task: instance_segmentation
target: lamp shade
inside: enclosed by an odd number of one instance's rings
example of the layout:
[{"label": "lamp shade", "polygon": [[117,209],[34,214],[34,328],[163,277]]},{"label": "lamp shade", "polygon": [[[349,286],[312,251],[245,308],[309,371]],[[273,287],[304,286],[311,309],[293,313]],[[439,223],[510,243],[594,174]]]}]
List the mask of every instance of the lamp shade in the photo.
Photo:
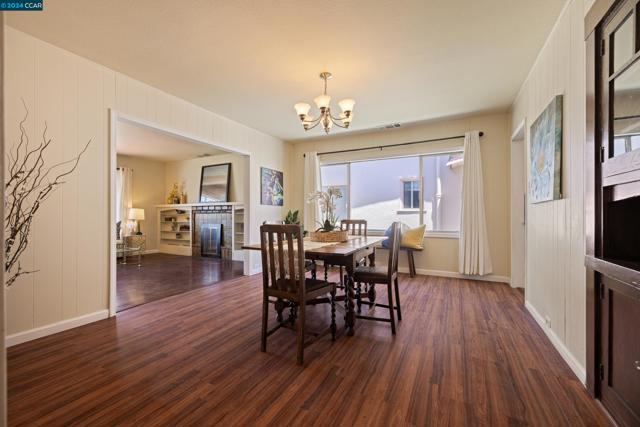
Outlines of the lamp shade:
[{"label": "lamp shade", "polygon": [[140,208],[132,208],[129,210],[129,214],[128,219],[133,220],[144,220],[145,218],[145,213],[144,209]]},{"label": "lamp shade", "polygon": [[300,102],[302,103],[295,103],[294,108],[299,116],[307,116],[309,111],[311,107],[309,104]]},{"label": "lamp shade", "polygon": [[356,102],[352,99],[348,98],[342,100],[338,103],[343,112],[348,112],[353,111],[354,106]]},{"label": "lamp shade", "polygon": [[325,94],[326,95],[321,95],[315,98],[314,99],[314,103],[315,102],[318,109],[326,108],[330,105],[331,98],[330,96]]}]

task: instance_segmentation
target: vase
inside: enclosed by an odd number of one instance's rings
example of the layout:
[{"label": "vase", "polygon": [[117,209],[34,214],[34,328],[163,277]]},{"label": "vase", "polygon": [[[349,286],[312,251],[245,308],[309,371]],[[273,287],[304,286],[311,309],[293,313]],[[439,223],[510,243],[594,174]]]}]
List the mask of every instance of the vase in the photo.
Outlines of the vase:
[{"label": "vase", "polygon": [[348,240],[348,230],[335,230],[327,232],[320,231],[310,232],[310,240],[317,242],[343,242]]}]

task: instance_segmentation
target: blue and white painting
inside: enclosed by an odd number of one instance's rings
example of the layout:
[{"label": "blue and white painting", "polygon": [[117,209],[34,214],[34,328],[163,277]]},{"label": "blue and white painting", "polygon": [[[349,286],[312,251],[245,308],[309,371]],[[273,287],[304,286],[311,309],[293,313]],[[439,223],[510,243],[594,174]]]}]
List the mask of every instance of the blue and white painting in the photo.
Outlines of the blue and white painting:
[{"label": "blue and white painting", "polygon": [[559,199],[561,198],[562,166],[562,133],[563,96],[558,94],[535,121],[530,128],[530,174],[529,179],[530,199],[532,203],[536,203]]}]

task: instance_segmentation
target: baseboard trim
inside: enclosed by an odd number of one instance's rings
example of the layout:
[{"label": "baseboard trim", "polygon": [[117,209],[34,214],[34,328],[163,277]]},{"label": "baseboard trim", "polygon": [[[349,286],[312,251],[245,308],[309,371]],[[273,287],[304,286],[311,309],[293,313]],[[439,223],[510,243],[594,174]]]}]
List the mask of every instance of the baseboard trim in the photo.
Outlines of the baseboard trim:
[{"label": "baseboard trim", "polygon": [[562,341],[549,326],[547,326],[543,316],[542,316],[528,300],[525,300],[525,307],[529,312],[539,326],[540,326],[555,348],[581,382],[586,388],[586,371],[585,369],[567,348]]},{"label": "baseboard trim", "polygon": [[[510,284],[510,278],[506,276],[492,275],[481,276],[471,275],[465,275],[455,272],[440,270],[421,269],[417,267],[416,272],[419,276],[420,275],[457,278],[469,280],[496,282]],[[250,275],[258,274],[262,272],[262,268],[255,268],[250,270]],[[408,267],[399,267],[398,272],[410,274]],[[320,260],[317,265],[323,265]]]},{"label": "baseboard trim", "polygon": [[[416,273],[420,275],[457,278],[470,280],[483,281],[506,283],[509,284],[510,282],[510,278],[506,276],[494,275],[487,275],[483,276],[473,275],[466,275],[455,272],[442,270],[438,270],[424,269],[417,268]],[[397,271],[404,273],[409,273],[408,267],[400,267]]]},{"label": "baseboard trim", "polygon": [[148,249],[150,250],[145,250],[143,253],[143,255],[153,254],[160,253],[159,249]]},{"label": "baseboard trim", "polygon": [[5,338],[5,343],[6,347],[10,347],[16,345],[50,335],[80,326],[100,320],[105,319],[109,317],[109,310],[106,309],[102,310],[58,322],[10,335]]}]

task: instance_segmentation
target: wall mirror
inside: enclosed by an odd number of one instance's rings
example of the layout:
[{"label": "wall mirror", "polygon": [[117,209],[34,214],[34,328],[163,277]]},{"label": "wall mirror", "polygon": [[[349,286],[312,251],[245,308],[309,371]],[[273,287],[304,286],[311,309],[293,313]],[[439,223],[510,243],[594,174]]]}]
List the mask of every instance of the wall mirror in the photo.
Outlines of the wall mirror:
[{"label": "wall mirror", "polygon": [[200,191],[199,203],[222,202],[229,202],[230,183],[231,163],[226,163],[224,164],[203,166],[201,174]]}]

